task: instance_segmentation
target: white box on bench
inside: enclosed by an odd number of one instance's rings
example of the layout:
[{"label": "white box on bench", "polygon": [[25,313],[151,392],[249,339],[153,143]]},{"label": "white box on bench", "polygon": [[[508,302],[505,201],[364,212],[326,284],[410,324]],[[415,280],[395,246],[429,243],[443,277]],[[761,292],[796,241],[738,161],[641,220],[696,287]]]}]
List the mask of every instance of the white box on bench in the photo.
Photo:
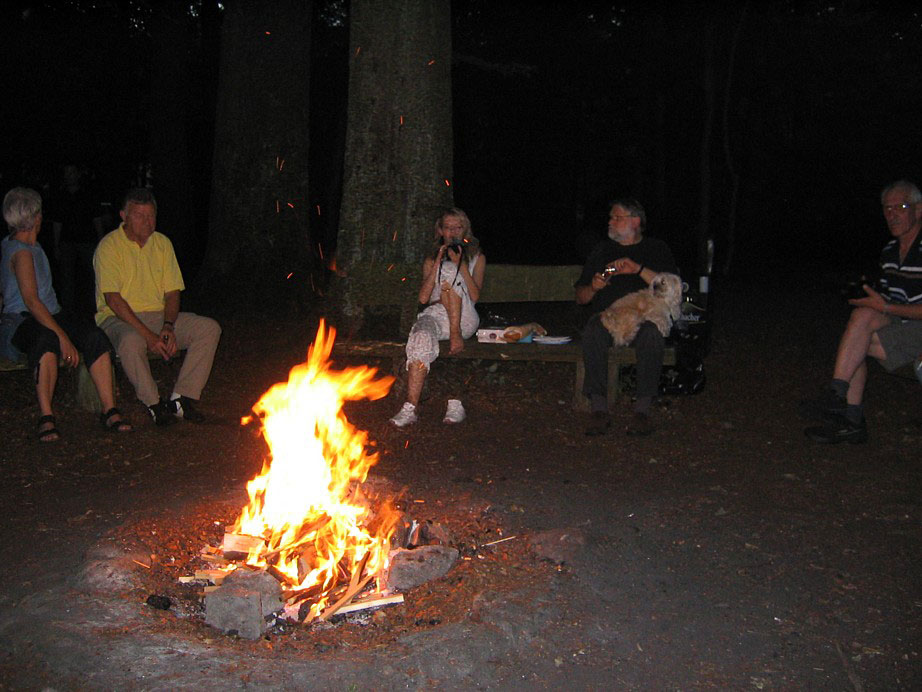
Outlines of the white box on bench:
[{"label": "white box on bench", "polygon": [[491,329],[493,328],[486,328],[476,330],[476,335],[478,342],[487,343],[506,343],[506,342],[503,336],[506,328]]}]

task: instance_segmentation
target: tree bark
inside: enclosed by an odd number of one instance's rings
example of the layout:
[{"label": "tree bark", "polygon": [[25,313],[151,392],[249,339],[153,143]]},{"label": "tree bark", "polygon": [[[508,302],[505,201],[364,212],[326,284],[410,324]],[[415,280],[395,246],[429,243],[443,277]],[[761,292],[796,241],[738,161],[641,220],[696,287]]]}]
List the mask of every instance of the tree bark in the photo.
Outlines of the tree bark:
[{"label": "tree bark", "polygon": [[440,210],[452,204],[451,45],[450,4],[448,0],[352,0],[350,23],[350,67],[344,185],[337,250],[337,291],[344,323],[352,330],[362,325],[364,296],[391,292],[394,304],[403,306],[400,328],[404,328],[415,305],[422,259],[432,237],[434,222]]},{"label": "tree bark", "polygon": [[715,33],[713,21],[706,18],[704,37],[705,48],[702,78],[704,103],[703,110],[703,122],[701,134],[699,161],[700,190],[699,195],[699,218],[695,244],[699,249],[706,246],[708,240],[711,236],[711,194],[712,188],[711,153],[716,105],[714,38]]},{"label": "tree bark", "polygon": [[152,62],[150,112],[150,162],[153,175],[154,190],[158,203],[158,229],[171,238],[180,262],[184,264],[189,254],[194,226],[192,180],[188,134],[190,83],[193,44],[186,16],[188,8],[184,3],[173,0],[162,5],[152,16]]},{"label": "tree bark", "polygon": [[[213,294],[233,296],[234,304],[271,305],[300,309],[315,295],[314,257],[309,228],[308,167],[310,0],[272,0],[261,4],[237,0],[228,4],[221,31],[221,56],[215,130],[215,149],[209,219],[209,241],[202,273],[202,288]],[[233,294],[222,289],[234,287]]]},{"label": "tree bark", "polygon": [[730,47],[724,93],[722,117],[723,125],[723,146],[724,156],[730,182],[730,190],[728,204],[726,240],[726,250],[722,270],[722,275],[728,275],[731,269],[735,247],[735,242],[737,211],[740,182],[740,176],[734,164],[730,126],[729,112],[736,58],[742,28],[745,21],[749,4],[747,0],[743,5],[740,15],[735,27]]}]

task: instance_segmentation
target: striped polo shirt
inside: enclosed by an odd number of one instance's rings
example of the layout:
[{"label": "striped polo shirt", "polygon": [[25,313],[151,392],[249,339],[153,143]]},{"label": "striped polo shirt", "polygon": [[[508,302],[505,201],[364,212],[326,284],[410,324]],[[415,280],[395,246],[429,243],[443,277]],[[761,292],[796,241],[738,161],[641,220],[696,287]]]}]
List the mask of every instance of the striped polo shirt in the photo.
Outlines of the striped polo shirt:
[{"label": "striped polo shirt", "polygon": [[881,284],[882,292],[889,296],[890,302],[902,304],[922,304],[922,232],[920,232],[901,264],[899,257],[899,245],[897,239],[892,239],[882,250],[880,261],[880,265],[882,273]]}]

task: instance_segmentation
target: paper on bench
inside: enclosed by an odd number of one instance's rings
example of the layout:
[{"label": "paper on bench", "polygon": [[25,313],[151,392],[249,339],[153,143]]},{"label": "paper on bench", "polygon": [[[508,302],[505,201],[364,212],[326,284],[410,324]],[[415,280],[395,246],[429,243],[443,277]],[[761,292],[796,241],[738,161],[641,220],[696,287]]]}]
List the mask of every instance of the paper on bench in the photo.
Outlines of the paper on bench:
[{"label": "paper on bench", "polygon": [[536,336],[532,339],[537,343],[548,345],[560,345],[568,343],[573,339],[568,336]]}]

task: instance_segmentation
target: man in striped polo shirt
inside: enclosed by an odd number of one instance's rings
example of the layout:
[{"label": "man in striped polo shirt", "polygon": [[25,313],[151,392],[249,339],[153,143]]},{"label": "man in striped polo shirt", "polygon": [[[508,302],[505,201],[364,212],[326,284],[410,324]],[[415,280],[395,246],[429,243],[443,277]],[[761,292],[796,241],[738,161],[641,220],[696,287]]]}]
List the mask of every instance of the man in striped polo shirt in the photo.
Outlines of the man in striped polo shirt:
[{"label": "man in striped polo shirt", "polygon": [[855,307],[839,344],[831,385],[819,398],[804,403],[805,412],[823,419],[825,424],[807,428],[804,433],[814,441],[825,443],[861,443],[869,439],[863,409],[863,397],[867,374],[867,356],[876,358],[889,372],[912,362],[922,353],[922,237],[919,232],[922,227],[922,194],[916,185],[906,180],[901,180],[886,186],[881,195],[884,217],[893,239],[884,247],[880,259],[881,279],[878,291],[867,285],[863,286],[866,296],[848,301]]}]

